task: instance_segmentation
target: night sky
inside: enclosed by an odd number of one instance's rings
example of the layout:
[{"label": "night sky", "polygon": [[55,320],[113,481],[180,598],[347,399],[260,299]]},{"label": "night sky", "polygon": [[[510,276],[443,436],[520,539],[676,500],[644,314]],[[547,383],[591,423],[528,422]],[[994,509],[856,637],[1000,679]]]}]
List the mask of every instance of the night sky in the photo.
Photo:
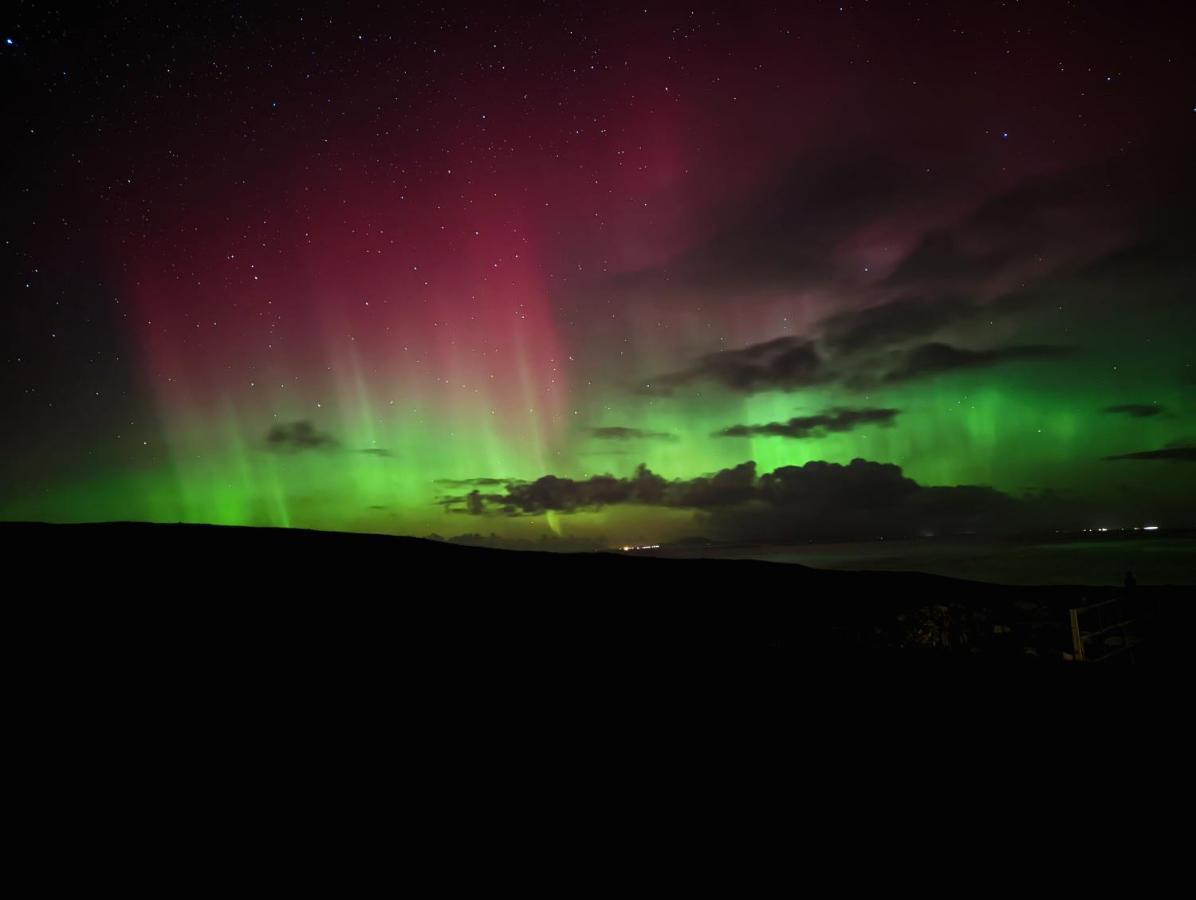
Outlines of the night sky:
[{"label": "night sky", "polygon": [[100,3],[91,12],[16,1],[0,12],[0,82],[5,107],[0,262],[0,518],[75,521],[126,519],[649,543],[691,535],[761,541],[1196,523],[1196,38],[1180,3],[893,2],[762,4],[405,4]]}]

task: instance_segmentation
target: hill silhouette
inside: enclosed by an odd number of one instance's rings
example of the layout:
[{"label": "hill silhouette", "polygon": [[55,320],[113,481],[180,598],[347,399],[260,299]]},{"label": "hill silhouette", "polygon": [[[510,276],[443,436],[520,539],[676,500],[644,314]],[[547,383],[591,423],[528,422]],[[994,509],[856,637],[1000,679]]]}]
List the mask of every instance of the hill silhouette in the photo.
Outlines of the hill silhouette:
[{"label": "hill silhouette", "polygon": [[678,560],[614,553],[567,554],[495,550],[406,537],[261,528],[123,523],[80,525],[0,523],[0,540],[13,567],[26,575],[10,595],[26,621],[28,643],[73,665],[121,666],[136,658],[140,672],[178,668],[184,659],[216,678],[243,672],[325,671],[331,679],[385,677],[394,670],[458,675],[495,671],[624,673],[630,670],[708,671],[722,667],[829,666],[925,661],[1061,661],[1069,649],[1068,610],[1116,599],[1132,610],[1139,662],[1174,662],[1184,657],[1192,616],[1191,589],[1154,587],[1011,587],[909,573],[823,571],[795,565],[742,560]]}]

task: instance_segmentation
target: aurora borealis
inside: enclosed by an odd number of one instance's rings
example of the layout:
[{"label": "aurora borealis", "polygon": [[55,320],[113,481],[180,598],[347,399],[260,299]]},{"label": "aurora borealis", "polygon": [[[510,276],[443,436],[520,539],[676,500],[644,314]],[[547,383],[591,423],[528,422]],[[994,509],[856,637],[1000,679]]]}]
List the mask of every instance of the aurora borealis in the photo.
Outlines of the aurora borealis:
[{"label": "aurora borealis", "polygon": [[397,533],[648,542],[697,535],[758,540],[1151,524],[1193,526],[1196,506],[1196,80],[1191,31],[1176,3],[800,3],[772,5],[536,4],[504,8],[369,4],[109,4],[87,13],[22,2],[3,13],[0,58],[7,114],[0,377],[5,407],[0,518],[60,521],[134,520],[273,525]]}]

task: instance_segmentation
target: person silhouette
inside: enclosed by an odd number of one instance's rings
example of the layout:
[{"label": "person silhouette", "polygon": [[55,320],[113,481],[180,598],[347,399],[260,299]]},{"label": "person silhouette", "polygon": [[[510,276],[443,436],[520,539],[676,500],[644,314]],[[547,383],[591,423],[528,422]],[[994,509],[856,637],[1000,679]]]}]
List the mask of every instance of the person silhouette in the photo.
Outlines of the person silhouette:
[{"label": "person silhouette", "polygon": [[1136,585],[1136,579],[1132,572],[1127,570],[1124,577],[1124,586],[1127,591],[1133,590]]}]

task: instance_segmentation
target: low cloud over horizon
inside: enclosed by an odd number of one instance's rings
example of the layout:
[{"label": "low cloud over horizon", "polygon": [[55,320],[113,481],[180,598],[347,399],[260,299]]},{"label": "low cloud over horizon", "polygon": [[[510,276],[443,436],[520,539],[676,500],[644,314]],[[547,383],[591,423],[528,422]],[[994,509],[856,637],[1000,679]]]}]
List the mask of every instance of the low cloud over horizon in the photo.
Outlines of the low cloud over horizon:
[{"label": "low cloud over horizon", "polygon": [[816,461],[759,474],[753,460],[699,478],[667,480],[641,464],[629,478],[600,475],[581,480],[548,475],[527,482],[506,484],[504,491],[484,492],[477,488],[463,495],[443,497],[440,501],[447,511],[474,516],[535,516],[550,512],[567,514],[598,511],[613,506],[662,507],[695,511],[699,530],[721,539],[779,542],[816,538],[889,537],[971,533],[1002,534],[1078,521],[1070,503],[1048,491],[1018,499],[990,487],[971,485],[927,487],[905,476],[899,466],[856,459],[846,465]]}]

